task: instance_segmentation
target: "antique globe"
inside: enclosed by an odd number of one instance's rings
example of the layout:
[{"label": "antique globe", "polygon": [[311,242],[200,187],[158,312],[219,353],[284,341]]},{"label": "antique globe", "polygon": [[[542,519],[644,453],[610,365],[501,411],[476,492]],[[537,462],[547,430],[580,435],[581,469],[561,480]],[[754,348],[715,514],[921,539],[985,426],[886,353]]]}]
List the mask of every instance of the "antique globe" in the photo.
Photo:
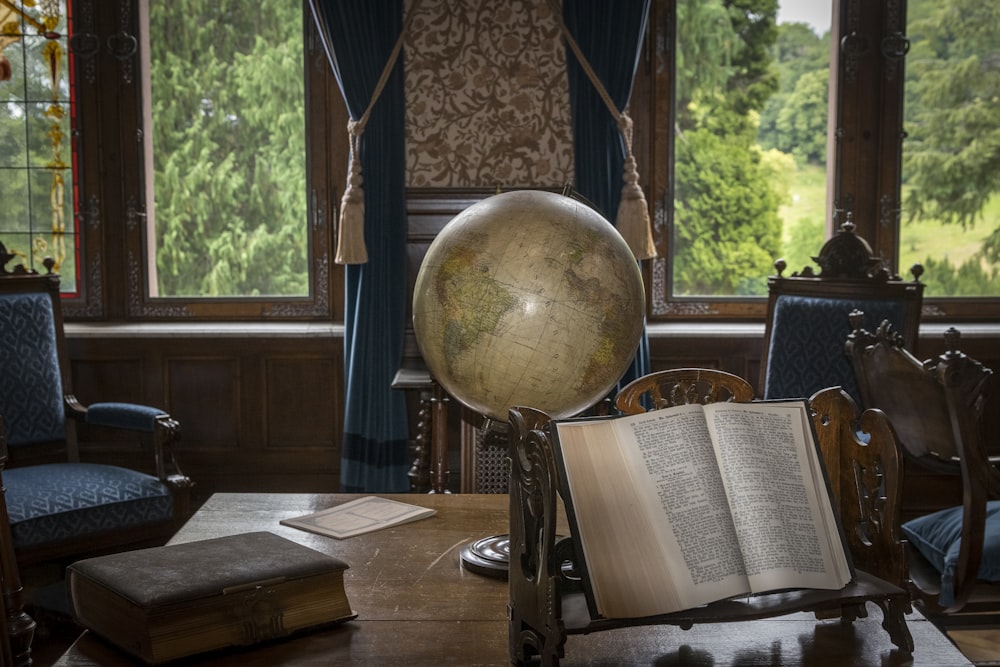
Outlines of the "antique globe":
[{"label": "antique globe", "polygon": [[504,423],[512,406],[526,406],[542,410],[555,419],[576,415],[603,399],[621,378],[635,355],[644,324],[644,290],[639,265],[618,231],[589,205],[573,198],[545,191],[526,190],[497,194],[467,208],[448,223],[430,245],[417,276],[413,300],[413,325],[419,348],[432,376],[450,395],[470,409]]}]

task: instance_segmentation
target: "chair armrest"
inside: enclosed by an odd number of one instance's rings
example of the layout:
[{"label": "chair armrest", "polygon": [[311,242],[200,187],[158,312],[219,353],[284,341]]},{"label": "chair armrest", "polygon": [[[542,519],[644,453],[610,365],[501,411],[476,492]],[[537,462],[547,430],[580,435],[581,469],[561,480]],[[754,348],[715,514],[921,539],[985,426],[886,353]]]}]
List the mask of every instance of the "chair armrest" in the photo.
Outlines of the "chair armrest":
[{"label": "chair armrest", "polygon": [[86,408],[84,421],[89,424],[149,433],[153,433],[157,426],[157,419],[163,416],[169,417],[166,412],[158,408],[130,403],[106,402],[92,404]]},{"label": "chair armrest", "polygon": [[66,395],[66,402],[69,416],[87,424],[151,434],[155,460],[156,475],[160,480],[178,488],[191,487],[191,480],[179,469],[173,449],[173,444],[180,436],[180,424],[166,412],[159,408],[138,404],[118,402],[109,402],[95,403],[85,407],[73,395]]}]

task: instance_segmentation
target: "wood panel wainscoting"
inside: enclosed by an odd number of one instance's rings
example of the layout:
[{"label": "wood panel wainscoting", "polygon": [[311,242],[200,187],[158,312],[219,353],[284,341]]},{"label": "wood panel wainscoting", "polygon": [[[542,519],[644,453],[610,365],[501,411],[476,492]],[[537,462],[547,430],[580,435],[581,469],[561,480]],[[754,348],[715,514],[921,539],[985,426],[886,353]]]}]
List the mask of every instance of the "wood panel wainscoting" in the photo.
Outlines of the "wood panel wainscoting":
[{"label": "wood panel wainscoting", "polygon": [[[322,323],[256,324],[220,324],[174,323],[103,325],[75,323],[66,325],[76,387],[80,397],[101,396],[162,406],[178,418],[183,430],[178,452],[185,471],[196,483],[196,499],[221,491],[333,492],[339,489],[340,448],[343,419],[343,330],[341,325]],[[721,369],[751,379],[758,377],[763,325],[727,323],[652,323],[649,327],[652,370],[691,366]],[[907,479],[904,498],[904,518],[961,501],[958,489],[949,480],[924,475]],[[985,325],[962,324],[963,350],[988,366],[1000,369],[1000,331]],[[132,443],[112,440],[108,434],[91,428],[80,430],[81,446],[89,457],[126,463],[139,460]],[[449,489],[460,491],[463,467],[459,443],[471,441],[468,431],[474,420],[454,401],[448,415],[448,440],[452,457]],[[944,352],[943,324],[924,324],[916,356],[926,358]],[[1000,433],[1000,392],[994,392],[987,413],[987,432]],[[407,395],[411,437],[417,437],[420,408],[418,392]],[[405,348],[409,356],[417,353],[411,339]]]},{"label": "wood panel wainscoting", "polygon": [[[339,488],[341,435],[343,424],[343,325],[320,323],[162,323],[106,325],[68,324],[66,329],[78,397],[107,396],[111,399],[170,407],[181,425],[181,438],[176,450],[182,468],[195,482],[195,499],[203,499],[220,490],[333,492]],[[80,449],[89,460],[129,463],[140,460],[132,442],[113,440],[108,432],[93,427],[79,428]]]}]

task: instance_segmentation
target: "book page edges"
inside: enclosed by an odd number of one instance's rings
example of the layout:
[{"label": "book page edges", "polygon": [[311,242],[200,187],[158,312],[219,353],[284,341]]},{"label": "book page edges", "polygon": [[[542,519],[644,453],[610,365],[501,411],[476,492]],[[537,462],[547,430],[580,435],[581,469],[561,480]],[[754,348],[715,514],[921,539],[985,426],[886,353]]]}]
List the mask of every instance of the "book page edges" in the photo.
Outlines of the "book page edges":
[{"label": "book page edges", "polygon": [[[635,492],[646,472],[637,472],[628,466],[632,459],[624,454],[614,426],[620,419],[570,420],[557,423],[553,436],[560,476],[567,492],[564,500],[571,529],[582,552],[583,579],[591,614],[595,617],[618,618],[650,616],[682,610],[717,599],[745,592],[746,580],[727,581],[711,586],[678,588],[677,576],[687,574],[684,567],[670,567],[676,556],[656,540],[640,540],[644,536],[656,535],[670,528],[656,525],[663,517],[656,506],[640,499],[644,494]],[[611,476],[612,463],[621,462],[616,467],[621,475]],[[580,516],[588,517],[586,523],[580,523]],[[574,473],[569,474],[567,460]]]}]

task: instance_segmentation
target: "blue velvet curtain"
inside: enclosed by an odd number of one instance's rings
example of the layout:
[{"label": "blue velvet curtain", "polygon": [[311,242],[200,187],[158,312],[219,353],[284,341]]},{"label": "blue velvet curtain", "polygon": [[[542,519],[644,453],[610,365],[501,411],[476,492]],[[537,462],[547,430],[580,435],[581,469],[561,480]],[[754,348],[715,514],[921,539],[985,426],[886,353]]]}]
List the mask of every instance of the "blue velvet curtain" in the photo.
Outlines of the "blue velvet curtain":
[{"label": "blue velvet curtain", "polygon": [[[405,322],[406,272],[405,155],[405,108],[402,54],[377,101],[361,138],[360,154],[365,194],[365,239],[369,260],[366,264],[346,266],[345,345],[345,411],[341,469],[341,492],[408,492],[408,430],[404,395],[390,385],[401,363]],[[326,50],[353,120],[363,115],[400,32],[403,12],[402,0],[311,0]]]},{"label": "blue velvet curtain", "polygon": [[[579,45],[580,49],[619,110],[624,109],[630,97],[648,15],[649,0],[563,0],[563,16],[566,26]],[[574,54],[567,48],[568,83],[573,124],[575,186],[577,191],[591,202],[608,219],[613,221],[616,216],[622,187],[625,145],[615,120],[590,79],[580,66]],[[623,378],[624,383],[648,373],[650,365],[648,339],[644,330],[635,359]]]}]

